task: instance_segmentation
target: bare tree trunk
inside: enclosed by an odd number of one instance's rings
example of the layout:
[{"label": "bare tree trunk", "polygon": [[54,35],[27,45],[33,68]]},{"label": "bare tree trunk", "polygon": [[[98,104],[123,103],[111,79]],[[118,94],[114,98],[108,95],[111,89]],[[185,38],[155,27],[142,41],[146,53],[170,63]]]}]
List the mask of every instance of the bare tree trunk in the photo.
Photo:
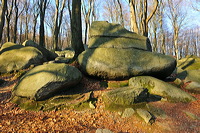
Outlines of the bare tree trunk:
[{"label": "bare tree trunk", "polygon": [[131,15],[131,30],[137,33],[139,33],[138,22],[137,24],[136,10],[135,0],[129,0]]},{"label": "bare tree trunk", "polygon": [[26,15],[25,20],[25,26],[26,24],[25,33],[25,39],[28,39],[29,30],[28,23],[28,17],[29,19],[28,12],[29,8],[28,1],[25,1],[25,17]]},{"label": "bare tree trunk", "polygon": [[22,17],[19,18],[21,18],[20,25],[20,38],[19,43],[22,43],[22,24],[23,26],[22,21]]},{"label": "bare tree trunk", "polygon": [[40,5],[40,21],[39,36],[39,45],[45,47],[45,33],[44,26],[45,12],[47,7],[48,1],[49,0],[40,0],[39,7]]},{"label": "bare tree trunk", "polygon": [[9,9],[7,8],[6,15],[6,19],[7,21],[6,20],[7,24],[7,42],[11,41],[10,40],[10,22],[12,14],[14,1],[12,0],[11,3],[11,5]]},{"label": "bare tree trunk", "polygon": [[124,27],[124,21],[123,14],[122,5],[120,1],[121,0],[117,0],[119,6],[120,12],[120,22],[123,27]]},{"label": "bare tree trunk", "polygon": [[71,43],[72,47],[75,51],[75,54],[74,59],[76,59],[81,52],[85,50],[84,49],[82,39],[82,31],[81,16],[81,0],[73,0],[72,3],[72,13],[71,26],[72,38]]},{"label": "bare tree trunk", "polygon": [[87,44],[88,30],[90,26],[90,24],[92,20],[91,19],[91,15],[94,15],[92,14],[94,11],[94,0],[89,0],[88,2],[88,6],[86,6],[86,4],[84,0],[83,0],[82,5],[82,9],[85,22],[85,35],[83,36],[85,36],[84,40],[84,44]]},{"label": "bare tree trunk", "polygon": [[0,44],[2,40],[3,30],[5,22],[5,13],[7,9],[7,0],[2,0],[2,8],[1,12],[0,16],[1,14],[0,19]]},{"label": "bare tree trunk", "polygon": [[[141,34],[147,37],[148,37],[148,24],[151,19],[155,13],[157,9],[158,5],[158,0],[154,0],[154,7],[153,9],[149,14],[148,16],[148,1],[146,0],[140,0],[140,9],[137,9],[138,8],[137,4],[136,4],[135,0],[129,0],[130,9],[131,13],[131,29],[135,32],[139,34]],[[136,10],[138,10],[139,13],[136,12]],[[139,15],[138,17],[136,16]]]},{"label": "bare tree trunk", "polygon": [[15,13],[14,26],[14,31],[13,42],[16,43],[17,41],[17,35],[18,37],[17,32],[17,26],[19,17],[22,13],[25,8],[25,6],[23,7],[22,8],[20,12],[19,11],[19,6],[18,8],[19,4],[17,0],[14,0],[14,7]]},{"label": "bare tree trunk", "polygon": [[174,42],[175,54],[177,61],[179,59],[179,55],[178,51],[179,53],[178,44],[178,31],[176,30],[179,30],[175,28],[174,31],[174,37],[173,35]]},{"label": "bare tree trunk", "polygon": [[[61,7],[58,5],[60,5],[59,0],[54,1],[56,2],[56,9],[54,19],[55,19],[54,22],[54,26],[53,39],[54,49],[55,51],[58,50],[58,46],[59,40],[58,42],[59,38],[59,34],[62,21],[63,13],[65,6],[66,0],[63,0],[62,3]],[[59,9],[60,7],[60,11]]]},{"label": "bare tree trunk", "polygon": [[38,5],[37,1],[34,0],[34,4],[33,2],[34,6],[34,7],[33,11],[34,9],[33,14],[33,33],[32,40],[35,41],[36,41],[36,32],[37,20],[39,16],[39,12],[40,14],[39,9],[39,3]]}]

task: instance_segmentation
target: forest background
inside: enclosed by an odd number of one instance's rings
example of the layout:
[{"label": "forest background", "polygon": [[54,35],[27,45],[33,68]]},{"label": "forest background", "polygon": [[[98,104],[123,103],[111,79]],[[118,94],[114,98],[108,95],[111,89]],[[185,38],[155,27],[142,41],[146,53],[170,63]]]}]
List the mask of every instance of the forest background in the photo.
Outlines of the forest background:
[{"label": "forest background", "polygon": [[[119,23],[127,29],[142,35],[149,37],[152,45],[153,51],[174,56],[178,59],[182,58],[188,55],[193,55],[200,56],[200,0],[122,0],[77,0],[81,2],[82,37],[83,44],[87,44],[88,40],[89,27],[93,21],[107,21],[111,23]],[[0,45],[8,41],[14,42],[20,44],[29,39],[41,44],[51,50],[62,50],[68,47],[71,47],[71,35],[72,13],[72,0],[28,0],[30,1],[22,0],[0,0],[0,6],[1,10],[0,15],[0,37]],[[40,37],[43,37],[42,42]]]}]

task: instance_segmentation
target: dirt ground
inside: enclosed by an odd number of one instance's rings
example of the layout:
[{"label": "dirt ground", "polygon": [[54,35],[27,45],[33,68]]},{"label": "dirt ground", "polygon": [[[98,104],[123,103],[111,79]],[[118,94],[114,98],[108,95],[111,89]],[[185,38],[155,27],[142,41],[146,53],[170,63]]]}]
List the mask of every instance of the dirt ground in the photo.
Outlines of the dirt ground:
[{"label": "dirt ground", "polygon": [[[154,124],[145,123],[141,118],[135,115],[127,118],[122,118],[118,112],[112,112],[105,109],[104,104],[99,98],[95,109],[89,109],[81,111],[71,110],[73,109],[54,111],[49,111],[45,112],[41,111],[36,112],[32,111],[28,111],[21,109],[14,104],[10,102],[11,92],[12,89],[18,81],[14,76],[8,77],[0,77],[2,79],[7,81],[0,86],[0,132],[24,132],[22,133],[37,132],[42,133],[51,132],[80,133],[95,133],[97,129],[108,129],[115,133],[196,133],[200,132],[200,98],[200,94],[195,94],[189,93],[194,96],[199,100],[189,103],[176,103],[162,102],[158,101],[149,103],[151,105],[155,107],[163,110],[166,114],[165,116],[157,117]],[[89,88],[94,91],[95,94],[101,93],[101,91],[106,88],[101,88],[98,81],[95,81],[88,78],[84,78],[82,82],[86,84],[87,88]]]}]

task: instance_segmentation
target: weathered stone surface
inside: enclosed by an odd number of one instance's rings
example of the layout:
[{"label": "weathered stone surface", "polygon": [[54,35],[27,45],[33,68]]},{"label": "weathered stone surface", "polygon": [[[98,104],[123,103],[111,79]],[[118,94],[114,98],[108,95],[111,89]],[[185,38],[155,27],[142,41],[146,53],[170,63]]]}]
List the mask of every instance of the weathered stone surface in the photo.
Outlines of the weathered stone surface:
[{"label": "weathered stone surface", "polygon": [[70,61],[70,59],[63,57],[57,57],[54,62],[57,63],[69,63]]},{"label": "weathered stone surface", "polygon": [[114,89],[110,91],[104,93],[103,96],[103,100],[105,104],[109,106],[110,105],[112,104],[125,106],[132,105],[135,103],[144,102],[145,102],[148,96],[148,90],[146,89],[141,88],[127,87],[122,87],[120,88]]},{"label": "weathered stone surface", "polygon": [[42,101],[36,101],[23,97],[16,96],[12,97],[11,101],[16,104],[18,104],[19,107],[26,110],[38,111],[42,110],[43,111],[49,111],[53,110],[70,109],[68,108],[72,109],[73,108],[79,110],[85,109],[89,109],[90,108],[89,104],[90,104],[92,100],[91,96],[91,92],[87,92],[89,93],[79,94],[64,94],[57,95],[48,99],[46,99]]},{"label": "weathered stone surface", "polygon": [[52,64],[47,64],[38,66],[34,68],[27,73],[21,78],[19,82],[15,87],[13,91],[13,95],[24,97],[36,100],[43,100],[52,96],[55,92],[67,89],[68,88],[77,84],[81,80],[82,76],[81,72],[77,69],[75,67],[69,66],[63,63],[55,64],[57,63],[50,63]]},{"label": "weathered stone surface", "polygon": [[43,55],[48,61],[53,60],[58,56],[54,53],[39,45],[33,41],[31,40],[26,40],[25,43],[24,41],[22,45],[25,46],[29,46],[34,47],[41,51]]},{"label": "weathered stone surface", "polygon": [[168,76],[172,73],[176,66],[176,60],[172,57],[163,55],[158,53],[154,53],[146,51],[129,48],[129,49],[104,48],[97,48],[95,49],[89,49],[80,54],[78,58],[78,61],[83,71],[89,75],[99,77],[105,79],[122,79],[140,75],[146,75],[153,76],[159,78],[164,78]]},{"label": "weathered stone surface", "polygon": [[178,73],[177,77],[182,80],[185,85],[184,84],[185,89],[187,89],[194,92],[200,92],[200,69],[196,70],[186,70],[180,73]]},{"label": "weathered stone surface", "polygon": [[15,49],[19,49],[25,46],[14,44],[16,43],[9,42],[7,42],[3,44],[0,50],[0,54],[2,54],[4,52]]},{"label": "weathered stone surface", "polygon": [[141,49],[151,51],[151,47],[150,42],[148,38],[137,34],[133,32],[127,30],[120,25],[119,24],[109,23],[105,21],[97,21],[93,22],[90,28],[89,34],[89,38],[88,47],[91,48],[127,48],[125,49],[132,48]]},{"label": "weathered stone surface", "polygon": [[39,50],[33,47],[25,47],[21,45],[17,45],[9,42],[3,45],[1,49],[0,62],[1,62],[0,67],[0,73],[6,73],[11,72],[13,71],[22,69],[27,68],[31,65],[36,65],[41,64],[46,60],[42,54]]},{"label": "weathered stone surface", "polygon": [[133,108],[126,108],[123,113],[121,117],[124,118],[131,117],[135,112]]},{"label": "weathered stone surface", "polygon": [[148,76],[137,76],[139,77],[134,77],[130,79],[129,80],[129,86],[131,86],[135,88],[147,88],[149,93],[154,95],[158,95],[164,97],[162,98],[166,98],[168,101],[175,102],[190,102],[195,100],[197,99],[187,93],[176,87],[172,85],[158,79]]},{"label": "weathered stone surface", "polygon": [[143,120],[147,123],[153,124],[154,123],[156,118],[155,117],[155,116],[148,111],[143,109],[136,109],[137,114],[143,119],[145,119]]},{"label": "weathered stone surface", "polygon": [[74,57],[75,53],[75,51],[73,50],[64,50],[62,51],[55,51],[56,54],[60,57],[64,57],[70,59],[72,59]]},{"label": "weathered stone surface", "polygon": [[187,56],[187,57],[177,61],[177,67],[182,69],[185,70],[196,70],[200,69],[200,58],[195,56]]}]

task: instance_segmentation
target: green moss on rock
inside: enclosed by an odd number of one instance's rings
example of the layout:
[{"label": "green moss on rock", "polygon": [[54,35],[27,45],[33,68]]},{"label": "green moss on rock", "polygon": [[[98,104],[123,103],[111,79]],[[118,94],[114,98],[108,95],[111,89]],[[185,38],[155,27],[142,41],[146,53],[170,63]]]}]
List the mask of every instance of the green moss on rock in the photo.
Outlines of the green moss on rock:
[{"label": "green moss on rock", "polygon": [[96,100],[96,99],[91,98],[91,92],[83,94],[60,95],[58,95],[46,100],[41,101],[37,101],[26,98],[21,97],[17,96],[13,96],[11,101],[14,103],[18,104],[20,108],[27,110],[40,111],[40,110],[44,111],[57,110],[67,109],[71,108],[78,110],[87,109],[91,109],[89,105],[92,101],[93,105]]},{"label": "green moss on rock", "polygon": [[134,77],[130,79],[129,80],[129,86],[131,86],[135,88],[147,88],[150,94],[156,95],[160,96],[164,98],[167,98],[168,101],[173,102],[188,102],[195,101],[196,99],[196,98],[185,92],[179,88],[176,87],[170,84],[160,80],[153,77],[147,76],[137,76],[139,77]]}]

